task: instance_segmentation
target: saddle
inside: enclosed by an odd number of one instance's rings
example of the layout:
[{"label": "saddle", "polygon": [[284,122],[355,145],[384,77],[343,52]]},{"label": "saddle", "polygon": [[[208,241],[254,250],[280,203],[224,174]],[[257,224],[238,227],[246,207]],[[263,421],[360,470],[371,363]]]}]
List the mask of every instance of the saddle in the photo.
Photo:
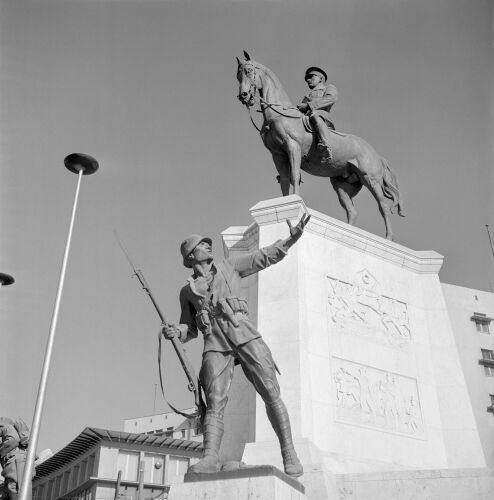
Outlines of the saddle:
[{"label": "saddle", "polygon": [[[309,116],[304,114],[302,117],[302,120],[305,130],[309,133],[314,135],[315,132],[311,124],[310,125],[310,120]],[[347,134],[342,133],[335,130],[333,122],[329,120],[324,118],[324,120],[329,129],[329,131],[343,137],[345,137]]]}]

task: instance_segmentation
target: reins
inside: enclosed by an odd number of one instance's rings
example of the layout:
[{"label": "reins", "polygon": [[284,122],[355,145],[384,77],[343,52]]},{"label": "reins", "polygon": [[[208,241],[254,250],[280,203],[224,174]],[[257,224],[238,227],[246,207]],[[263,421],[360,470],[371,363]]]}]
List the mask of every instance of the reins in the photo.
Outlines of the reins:
[{"label": "reins", "polygon": [[[281,116],[294,119],[300,118],[303,114],[295,107],[285,107],[284,105],[277,103],[269,103],[261,96],[257,86],[254,81],[249,75],[244,76],[250,81],[251,87],[255,89],[255,93],[253,98],[254,102],[256,99],[255,94],[257,94],[258,99],[257,103],[261,109],[263,105],[275,112]],[[296,110],[301,114],[296,116],[288,115],[283,113],[275,108],[275,106],[281,107],[283,111],[290,110]],[[258,132],[262,134],[262,129],[257,126],[253,119],[250,107],[246,104],[250,119],[253,125]],[[261,113],[265,110],[262,109],[256,110],[256,111]]]}]

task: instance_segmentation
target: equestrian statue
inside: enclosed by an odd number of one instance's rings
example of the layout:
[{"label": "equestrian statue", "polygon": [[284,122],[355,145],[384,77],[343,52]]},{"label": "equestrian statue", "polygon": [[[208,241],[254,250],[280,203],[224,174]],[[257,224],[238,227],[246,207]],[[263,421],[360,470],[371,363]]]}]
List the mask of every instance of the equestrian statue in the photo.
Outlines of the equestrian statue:
[{"label": "equestrian statue", "polygon": [[396,211],[403,217],[400,192],[396,176],[386,160],[377,153],[373,147],[360,137],[336,131],[328,113],[338,97],[336,86],[326,83],[327,77],[324,71],[316,67],[308,68],[305,78],[310,90],[300,105],[294,107],[277,76],[269,68],[255,61],[244,50],[244,60],[238,59],[237,78],[239,82],[239,101],[249,109],[257,103],[263,116],[263,124],[259,131],[265,147],[270,151],[278,173],[278,178],[283,196],[288,196],[292,184],[295,195],[300,193],[301,170],[313,175],[329,178],[347,215],[348,224],[355,225],[357,213],[352,200],[365,185],[376,200],[386,228],[386,238],[393,240],[390,215]]}]

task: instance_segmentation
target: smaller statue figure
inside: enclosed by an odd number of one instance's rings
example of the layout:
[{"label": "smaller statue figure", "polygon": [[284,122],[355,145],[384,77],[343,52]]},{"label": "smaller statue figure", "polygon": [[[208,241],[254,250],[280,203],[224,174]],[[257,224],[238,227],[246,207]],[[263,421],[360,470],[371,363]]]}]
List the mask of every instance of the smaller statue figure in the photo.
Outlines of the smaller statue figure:
[{"label": "smaller statue figure", "polygon": [[[20,485],[23,475],[26,460],[30,434],[27,425],[20,419],[16,421],[5,417],[0,417],[0,463],[4,480],[3,490],[0,491],[0,500],[17,500],[20,489]],[[28,494],[28,498],[31,499],[31,490]]]},{"label": "smaller statue figure", "polygon": [[285,473],[296,477],[302,475],[303,469],[293,445],[289,416],[281,396],[276,374],[277,368],[269,348],[249,318],[247,300],[241,296],[240,287],[241,278],[254,274],[282,260],[291,246],[295,244],[301,236],[310,216],[304,216],[296,226],[292,227],[289,222],[290,234],[285,240],[279,240],[271,245],[242,256],[213,261],[211,239],[193,234],[183,241],[180,248],[184,266],[193,270],[193,274],[180,292],[181,315],[179,325],[163,323],[161,332],[168,339],[178,337],[183,343],[197,337],[200,330],[204,337],[204,347],[200,377],[207,405],[203,426],[204,436],[204,457],[189,468],[190,473],[216,472],[220,471],[219,451],[224,429],[224,412],[234,371],[234,364],[238,363],[265,403],[267,414],[280,443]]},{"label": "smaller statue figure", "polygon": [[317,67],[311,67],[306,70],[305,79],[309,87],[310,91],[303,99],[301,104],[296,107],[309,117],[309,121],[318,136],[319,141],[317,147],[319,151],[325,154],[328,158],[332,157],[329,134],[329,129],[335,130],[335,127],[331,119],[329,114],[332,107],[337,100],[338,96],[337,88],[332,84],[327,84],[327,75],[325,71]]}]

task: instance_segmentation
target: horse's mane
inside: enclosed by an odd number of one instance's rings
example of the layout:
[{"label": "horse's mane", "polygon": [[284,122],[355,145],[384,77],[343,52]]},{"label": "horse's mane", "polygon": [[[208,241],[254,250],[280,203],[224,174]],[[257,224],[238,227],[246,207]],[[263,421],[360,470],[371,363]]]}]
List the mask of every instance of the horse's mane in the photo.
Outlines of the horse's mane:
[{"label": "horse's mane", "polygon": [[279,92],[283,93],[288,101],[290,102],[290,99],[281,82],[275,73],[271,69],[264,65],[256,61],[251,60],[244,62],[252,64],[255,68],[260,70],[264,72],[266,76],[272,80],[274,84],[278,89]]}]

